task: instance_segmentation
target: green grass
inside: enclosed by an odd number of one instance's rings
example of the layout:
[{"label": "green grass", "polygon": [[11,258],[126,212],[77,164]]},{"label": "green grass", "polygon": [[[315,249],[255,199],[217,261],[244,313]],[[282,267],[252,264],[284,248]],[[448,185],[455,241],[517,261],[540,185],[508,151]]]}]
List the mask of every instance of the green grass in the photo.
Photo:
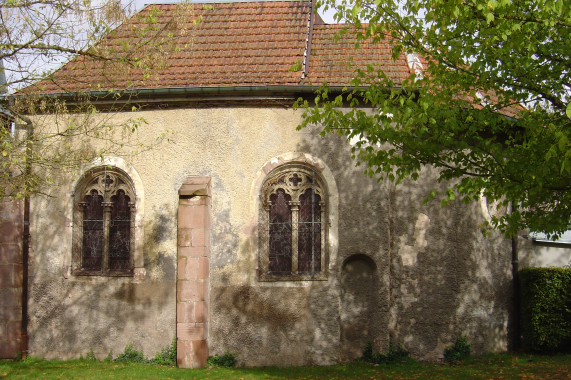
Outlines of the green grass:
[{"label": "green grass", "polygon": [[180,378],[191,379],[347,379],[500,379],[571,379],[571,355],[540,356],[530,355],[498,354],[478,357],[469,359],[458,365],[453,366],[441,363],[420,363],[411,361],[399,364],[376,366],[361,362],[323,367],[297,367],[277,368],[273,367],[253,368],[215,368],[195,370],[148,364],[107,362],[96,362],[84,360],[60,361],[49,361],[37,359],[29,359],[22,361],[0,360],[0,378],[13,379],[176,379]]}]

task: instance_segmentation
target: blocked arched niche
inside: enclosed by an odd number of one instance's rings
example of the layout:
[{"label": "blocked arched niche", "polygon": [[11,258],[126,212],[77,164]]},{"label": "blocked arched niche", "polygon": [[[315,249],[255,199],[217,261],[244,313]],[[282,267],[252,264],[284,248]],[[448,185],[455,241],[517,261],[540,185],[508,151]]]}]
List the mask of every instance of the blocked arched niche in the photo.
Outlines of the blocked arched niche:
[{"label": "blocked arched niche", "polygon": [[341,267],[340,282],[341,287],[340,302],[340,361],[354,360],[362,356],[363,350],[368,342],[373,343],[378,334],[380,326],[378,291],[378,273],[376,264],[369,256],[362,254],[354,254],[345,259]]}]

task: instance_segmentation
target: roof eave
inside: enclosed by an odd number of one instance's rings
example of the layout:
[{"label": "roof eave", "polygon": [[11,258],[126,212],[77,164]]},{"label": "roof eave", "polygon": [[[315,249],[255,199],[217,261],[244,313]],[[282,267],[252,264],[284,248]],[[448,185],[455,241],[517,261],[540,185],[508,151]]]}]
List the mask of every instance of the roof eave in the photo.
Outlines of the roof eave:
[{"label": "roof eave", "polygon": [[[233,86],[180,87],[156,88],[142,88],[119,90],[104,90],[77,92],[44,93],[39,95],[40,97],[65,100],[67,106],[82,105],[87,101],[92,105],[106,108],[128,105],[146,106],[159,105],[175,106],[184,103],[194,103],[198,104],[207,102],[225,104],[230,102],[237,103],[252,104],[266,101],[292,103],[300,97],[307,97],[314,94],[320,87],[311,85],[237,85]],[[343,91],[347,86],[330,86],[329,90],[335,93]],[[17,94],[0,96],[0,102],[6,101],[13,97],[24,96]]]}]

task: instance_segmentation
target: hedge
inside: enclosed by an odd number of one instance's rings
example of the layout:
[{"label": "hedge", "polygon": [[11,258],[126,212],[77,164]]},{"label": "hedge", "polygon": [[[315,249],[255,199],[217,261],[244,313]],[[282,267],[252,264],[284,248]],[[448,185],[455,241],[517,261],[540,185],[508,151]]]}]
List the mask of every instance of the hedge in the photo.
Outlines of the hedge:
[{"label": "hedge", "polygon": [[571,352],[571,268],[525,268],[519,271],[520,287],[520,297],[521,311],[520,316],[523,347],[529,350],[542,353]]}]

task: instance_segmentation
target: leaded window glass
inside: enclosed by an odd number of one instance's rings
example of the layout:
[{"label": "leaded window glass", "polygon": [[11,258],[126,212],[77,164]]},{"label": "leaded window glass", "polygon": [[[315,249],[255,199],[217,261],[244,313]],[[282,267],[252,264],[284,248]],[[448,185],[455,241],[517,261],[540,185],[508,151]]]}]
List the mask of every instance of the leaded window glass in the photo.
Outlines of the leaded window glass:
[{"label": "leaded window glass", "polygon": [[101,270],[103,261],[104,220],[103,211],[103,197],[99,195],[96,190],[92,190],[90,194],[85,196],[84,202],[79,206],[83,208],[83,222],[82,255],[82,267],[86,270]]},{"label": "leaded window glass", "polygon": [[263,280],[317,279],[323,278],[322,266],[324,265],[325,237],[325,228],[326,196],[322,180],[317,172],[310,165],[300,164],[286,164],[275,169],[269,174],[262,187],[259,232],[259,278]]},{"label": "leaded window glass", "polygon": [[74,251],[73,269],[76,274],[98,274],[123,275],[132,273],[133,264],[135,197],[132,184],[128,176],[117,169],[104,167],[93,170],[87,173],[77,189],[75,197],[76,201],[75,213],[76,239]]},{"label": "leaded window glass", "polygon": [[300,195],[299,221],[298,230],[298,271],[302,273],[312,273],[319,272],[321,268],[321,197],[314,192],[313,189],[307,189],[304,193]]},{"label": "leaded window glass", "polygon": [[292,263],[292,234],[291,196],[285,193],[284,189],[278,189],[275,193],[270,195],[269,219],[269,271],[276,274],[287,274],[291,273]]}]

